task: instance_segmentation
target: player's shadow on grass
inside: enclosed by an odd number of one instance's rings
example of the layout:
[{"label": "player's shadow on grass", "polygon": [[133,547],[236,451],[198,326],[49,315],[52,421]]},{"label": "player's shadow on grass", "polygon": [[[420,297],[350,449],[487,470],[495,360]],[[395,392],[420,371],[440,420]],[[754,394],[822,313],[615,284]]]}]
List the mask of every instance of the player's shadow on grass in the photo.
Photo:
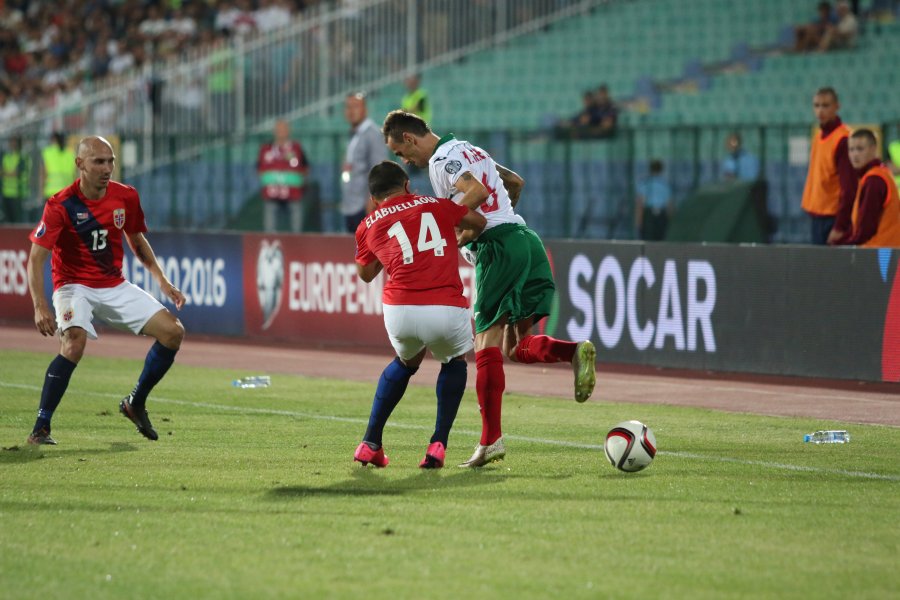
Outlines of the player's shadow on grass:
[{"label": "player's shadow on grass", "polygon": [[3,447],[0,451],[0,465],[19,464],[45,459],[64,458],[80,458],[95,455],[101,455],[115,453],[136,451],[139,449],[134,444],[121,442],[112,442],[108,449],[98,448],[69,448],[63,449],[44,446],[36,446],[25,444]]},{"label": "player's shadow on grass", "polygon": [[351,479],[324,486],[282,486],[271,489],[266,495],[268,499],[276,500],[328,496],[397,496],[435,490],[478,486],[485,485],[496,486],[502,484],[507,477],[503,474],[489,470],[469,470],[442,476],[436,471],[421,471],[400,480],[386,479],[370,468],[361,468],[353,471]]}]

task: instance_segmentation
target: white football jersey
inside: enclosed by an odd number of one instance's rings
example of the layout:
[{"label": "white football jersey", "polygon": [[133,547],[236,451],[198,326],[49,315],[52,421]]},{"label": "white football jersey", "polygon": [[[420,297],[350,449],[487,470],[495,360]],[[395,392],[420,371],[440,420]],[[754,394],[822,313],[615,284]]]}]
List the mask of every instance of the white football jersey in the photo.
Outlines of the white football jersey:
[{"label": "white football jersey", "polygon": [[489,195],[477,210],[488,220],[485,230],[504,223],[526,224],[523,218],[515,213],[508,195],[492,158],[486,151],[465,141],[451,138],[436,148],[434,155],[429,159],[429,177],[436,196],[449,198],[458,203],[464,194],[454,186],[463,173],[469,172],[485,186]]}]

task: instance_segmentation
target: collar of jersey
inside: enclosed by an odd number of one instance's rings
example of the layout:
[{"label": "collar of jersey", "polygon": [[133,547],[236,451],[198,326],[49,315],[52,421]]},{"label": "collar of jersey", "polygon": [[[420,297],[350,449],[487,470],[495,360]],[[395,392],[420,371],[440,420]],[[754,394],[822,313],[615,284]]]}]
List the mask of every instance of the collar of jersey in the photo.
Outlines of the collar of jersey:
[{"label": "collar of jersey", "polygon": [[432,155],[433,157],[439,147],[445,143],[450,141],[456,139],[454,133],[448,133],[448,134],[440,138],[437,143],[433,151]]},{"label": "collar of jersey", "polygon": [[379,208],[396,204],[416,198],[416,194],[411,192],[408,194],[404,194],[396,196],[387,200],[383,201]]}]

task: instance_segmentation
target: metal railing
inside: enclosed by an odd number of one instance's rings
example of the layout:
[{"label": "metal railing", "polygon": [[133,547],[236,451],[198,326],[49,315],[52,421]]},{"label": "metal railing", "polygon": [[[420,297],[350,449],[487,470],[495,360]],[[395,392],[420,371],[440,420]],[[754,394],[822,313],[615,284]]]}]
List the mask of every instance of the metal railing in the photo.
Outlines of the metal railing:
[{"label": "metal railing", "polygon": [[81,95],[60,96],[55,106],[34,116],[0,128],[0,137],[21,136],[41,139],[55,130],[127,136],[141,133],[144,143],[145,171],[190,153],[197,147],[188,136],[173,155],[168,143],[156,152],[153,147],[154,136],[165,134],[202,134],[207,138],[239,136],[267,129],[276,118],[292,119],[324,111],[341,102],[348,91],[361,88],[374,89],[425,67],[450,61],[610,0],[342,0],[312,6],[280,30],[249,37],[219,35],[212,45],[194,49],[172,61],[149,64],[127,77],[106,79],[85,86]]}]

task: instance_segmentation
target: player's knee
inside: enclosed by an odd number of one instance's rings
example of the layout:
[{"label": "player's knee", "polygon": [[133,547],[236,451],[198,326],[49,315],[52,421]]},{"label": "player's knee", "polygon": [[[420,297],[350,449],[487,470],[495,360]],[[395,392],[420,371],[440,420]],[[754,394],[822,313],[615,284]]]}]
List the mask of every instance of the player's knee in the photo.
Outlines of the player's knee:
[{"label": "player's knee", "polygon": [[86,346],[87,334],[85,330],[77,327],[73,327],[66,330],[61,337],[61,345],[60,354],[68,360],[77,364],[82,358]]},{"label": "player's knee", "polygon": [[185,328],[178,318],[174,318],[166,328],[162,337],[159,341],[165,346],[173,350],[179,350],[185,335]]}]

